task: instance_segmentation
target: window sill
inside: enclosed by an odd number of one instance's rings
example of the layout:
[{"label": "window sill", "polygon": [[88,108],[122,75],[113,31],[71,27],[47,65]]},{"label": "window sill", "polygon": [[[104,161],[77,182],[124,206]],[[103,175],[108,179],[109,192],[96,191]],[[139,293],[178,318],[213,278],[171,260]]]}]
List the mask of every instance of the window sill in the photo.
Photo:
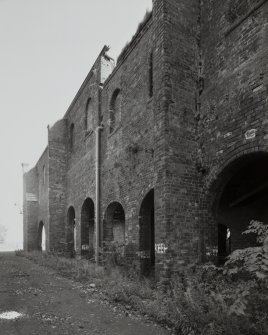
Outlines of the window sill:
[{"label": "window sill", "polygon": [[85,133],[85,138],[83,139],[87,140],[93,133],[93,131],[91,128],[89,131],[88,129]]}]

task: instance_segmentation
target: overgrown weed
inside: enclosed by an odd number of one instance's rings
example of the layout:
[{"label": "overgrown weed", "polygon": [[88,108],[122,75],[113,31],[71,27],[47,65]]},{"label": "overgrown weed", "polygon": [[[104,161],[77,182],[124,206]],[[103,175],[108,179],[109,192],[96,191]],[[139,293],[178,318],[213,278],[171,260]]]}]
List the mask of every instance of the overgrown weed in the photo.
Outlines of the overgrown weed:
[{"label": "overgrown weed", "polygon": [[[106,295],[110,301],[122,304],[149,316],[157,322],[173,327],[177,334],[188,335],[261,335],[268,334],[268,282],[267,278],[268,242],[267,232],[261,223],[251,222],[248,232],[256,232],[261,243],[256,257],[256,248],[251,248],[247,252],[237,251],[230,255],[229,260],[224,267],[219,268],[211,264],[190,266],[183,269],[169,280],[164,280],[156,282],[140,277],[135,267],[117,266],[99,267],[85,260],[69,259],[51,254],[36,252],[26,253],[18,250],[17,255],[26,257],[41,265],[53,268],[61,274],[83,282],[95,283],[98,289]],[[251,259],[258,257],[258,267],[254,267]]]}]

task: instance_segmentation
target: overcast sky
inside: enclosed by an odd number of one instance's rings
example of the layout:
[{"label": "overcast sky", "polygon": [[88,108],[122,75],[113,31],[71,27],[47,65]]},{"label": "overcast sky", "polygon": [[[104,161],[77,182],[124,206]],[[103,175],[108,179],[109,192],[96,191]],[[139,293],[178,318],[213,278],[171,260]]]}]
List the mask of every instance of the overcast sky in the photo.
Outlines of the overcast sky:
[{"label": "overcast sky", "polygon": [[153,0],[0,0],[0,106],[1,120],[0,143],[1,160],[0,169],[0,225],[4,225],[8,228],[5,249],[22,248],[22,216],[20,212],[22,205],[22,175],[21,162],[29,163],[30,167],[34,166],[47,144],[47,125],[52,124],[63,116],[99,53],[105,44],[111,46],[110,55],[115,59],[126,43],[130,40],[147,9],[151,9]]}]

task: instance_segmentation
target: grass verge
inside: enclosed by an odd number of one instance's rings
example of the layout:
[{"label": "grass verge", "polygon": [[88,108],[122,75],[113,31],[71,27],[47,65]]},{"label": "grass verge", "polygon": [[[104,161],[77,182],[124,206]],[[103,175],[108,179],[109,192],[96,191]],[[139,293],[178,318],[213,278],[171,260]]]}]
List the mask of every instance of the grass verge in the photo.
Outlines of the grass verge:
[{"label": "grass verge", "polygon": [[23,256],[39,264],[53,269],[63,276],[68,277],[80,282],[95,286],[98,291],[105,295],[110,302],[122,304],[127,309],[133,309],[148,316],[157,323],[166,325],[173,328],[176,334],[187,335],[261,335],[268,334],[268,289],[267,280],[259,281],[253,278],[244,280],[237,277],[224,275],[223,269],[211,265],[195,266],[185,269],[170,280],[157,282],[142,278],[133,271],[127,271],[121,267],[96,267],[96,265],[85,260],[70,259],[47,253],[34,252],[28,253],[21,251],[16,251],[17,256]]}]

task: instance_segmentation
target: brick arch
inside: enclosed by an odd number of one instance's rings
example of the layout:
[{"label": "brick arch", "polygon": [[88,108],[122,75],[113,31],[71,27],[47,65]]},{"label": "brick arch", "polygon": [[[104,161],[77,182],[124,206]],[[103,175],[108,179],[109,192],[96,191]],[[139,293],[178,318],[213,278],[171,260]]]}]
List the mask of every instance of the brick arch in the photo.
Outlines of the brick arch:
[{"label": "brick arch", "polygon": [[92,199],[90,198],[86,198],[81,208],[81,220],[80,224],[81,230],[80,229],[81,235],[81,256],[89,258],[92,258],[94,254],[94,234],[95,214],[94,203]]},{"label": "brick arch", "polygon": [[148,276],[152,274],[154,270],[155,262],[155,223],[154,216],[155,212],[154,199],[154,188],[151,188],[146,194],[143,198],[140,206],[139,215],[139,247],[141,255],[140,254],[141,260],[141,273],[146,276]]},{"label": "brick arch", "polygon": [[[266,170],[268,171],[268,152],[264,150],[258,150],[253,149],[242,152],[238,155],[232,157],[221,165],[221,169],[218,167],[213,170],[210,176],[210,181],[201,197],[200,207],[205,214],[201,219],[202,223],[201,231],[203,235],[204,248],[203,252],[207,253],[206,247],[209,246],[209,253],[214,255],[216,260],[218,260],[220,240],[220,230],[223,231],[223,225],[226,227],[225,231],[230,230],[233,237],[232,248],[230,248],[230,252],[238,248],[243,248],[254,244],[253,240],[246,238],[242,238],[242,233],[253,218],[262,221],[262,217],[268,220],[268,216],[265,211],[266,206],[265,203],[268,202],[268,173],[266,178]],[[210,242],[204,240],[210,239]]]},{"label": "brick arch", "polygon": [[215,166],[212,169],[208,175],[205,179],[204,183],[205,185],[205,190],[209,190],[212,188],[214,188],[217,183],[218,178],[230,165],[235,164],[235,162],[239,159],[243,159],[243,157],[249,156],[249,155],[257,153],[264,154],[268,153],[268,149],[267,146],[261,145],[263,146],[257,146],[259,145],[252,146],[252,143],[250,143],[244,147],[243,146],[243,150],[239,149],[238,149],[226,154],[222,160]]},{"label": "brick arch", "polygon": [[138,198],[137,209],[138,209],[137,212],[139,213],[141,206],[144,200],[144,199],[148,193],[152,190],[154,190],[155,193],[155,185],[154,183],[150,183],[150,184],[143,188],[139,194]]},{"label": "brick arch", "polygon": [[[218,165],[212,170],[205,183],[205,188],[208,193],[218,193],[218,197],[220,197],[224,187],[228,182],[228,181],[235,172],[239,170],[239,168],[245,164],[249,161],[254,159],[257,156],[263,156],[268,155],[268,150],[258,150],[258,147],[254,147],[235,154],[230,155],[225,161],[223,161],[222,165]],[[213,210],[215,210],[215,202],[214,200]]]},{"label": "brick arch", "polygon": [[124,248],[125,242],[125,211],[121,203],[115,201],[110,203],[107,207],[104,215],[103,224],[103,242],[105,250],[108,251],[111,249],[113,244],[115,243],[120,247]]}]

